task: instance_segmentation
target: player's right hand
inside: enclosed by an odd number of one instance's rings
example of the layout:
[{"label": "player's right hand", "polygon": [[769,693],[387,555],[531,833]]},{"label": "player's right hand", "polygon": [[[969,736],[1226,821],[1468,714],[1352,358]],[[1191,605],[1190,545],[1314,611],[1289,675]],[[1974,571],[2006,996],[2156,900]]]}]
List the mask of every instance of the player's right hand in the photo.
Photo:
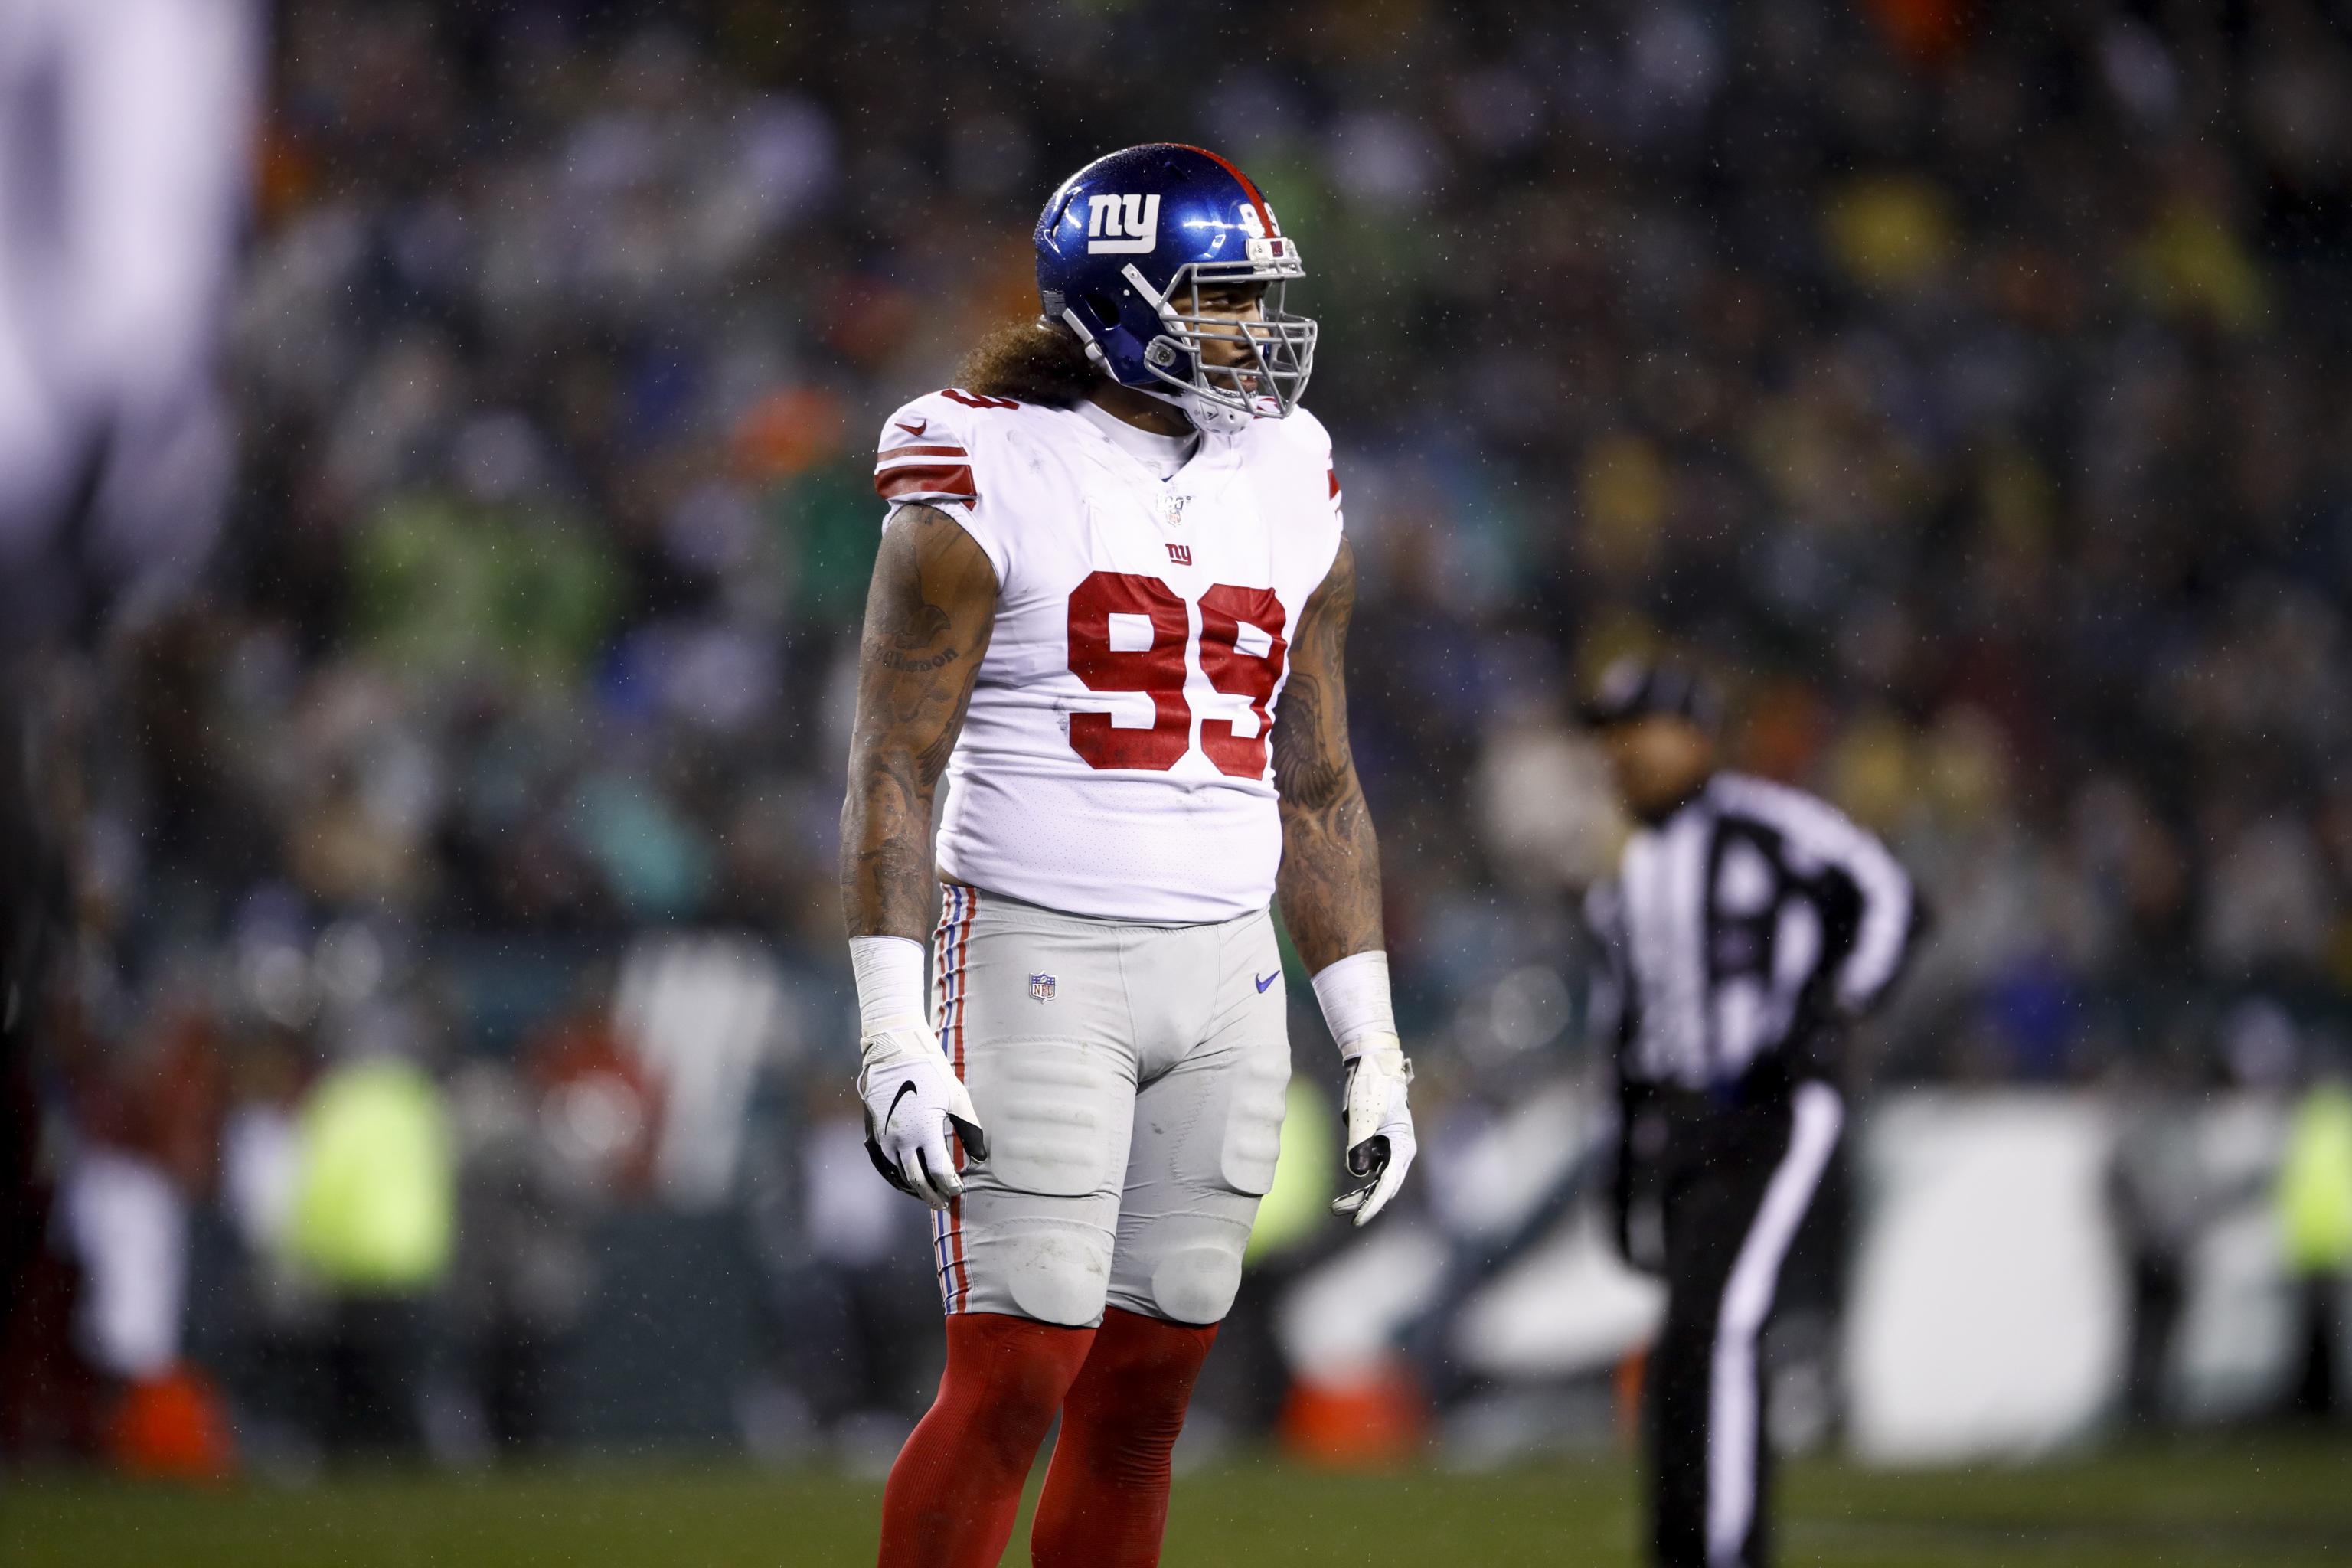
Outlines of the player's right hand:
[{"label": "player's right hand", "polygon": [[866,1126],[866,1149],[877,1170],[889,1183],[937,1210],[944,1208],[964,1190],[954,1154],[957,1141],[970,1160],[986,1159],[988,1142],[966,1087],[957,1077],[931,1029],[922,1019],[910,1017],[888,1022],[860,1040],[864,1062],[857,1079]]}]

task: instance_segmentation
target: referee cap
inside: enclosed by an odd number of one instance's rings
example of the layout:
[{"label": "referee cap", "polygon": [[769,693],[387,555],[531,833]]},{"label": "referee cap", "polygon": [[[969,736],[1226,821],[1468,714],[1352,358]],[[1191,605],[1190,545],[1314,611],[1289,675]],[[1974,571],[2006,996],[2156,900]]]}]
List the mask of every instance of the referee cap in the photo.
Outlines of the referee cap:
[{"label": "referee cap", "polygon": [[1651,716],[1679,717],[1712,733],[1719,719],[1719,706],[1712,689],[1692,670],[1677,662],[1624,656],[1610,663],[1579,712],[1588,728],[1601,729]]}]

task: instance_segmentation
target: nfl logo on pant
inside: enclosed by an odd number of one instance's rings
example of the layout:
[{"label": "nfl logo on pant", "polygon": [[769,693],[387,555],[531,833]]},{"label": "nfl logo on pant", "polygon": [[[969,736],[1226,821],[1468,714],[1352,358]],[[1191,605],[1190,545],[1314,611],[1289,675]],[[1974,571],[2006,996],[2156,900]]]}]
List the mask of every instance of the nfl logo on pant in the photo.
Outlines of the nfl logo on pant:
[{"label": "nfl logo on pant", "polygon": [[1056,978],[1051,973],[1034,973],[1029,977],[1028,992],[1032,999],[1041,1004],[1053,1000],[1056,994]]}]

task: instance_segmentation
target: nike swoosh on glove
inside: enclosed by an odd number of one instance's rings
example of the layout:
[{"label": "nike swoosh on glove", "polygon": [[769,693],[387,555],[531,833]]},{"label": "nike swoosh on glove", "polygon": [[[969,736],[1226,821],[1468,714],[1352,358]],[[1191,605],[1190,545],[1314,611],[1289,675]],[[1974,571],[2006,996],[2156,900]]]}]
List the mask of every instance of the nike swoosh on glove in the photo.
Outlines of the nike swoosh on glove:
[{"label": "nike swoosh on glove", "polygon": [[1418,1149],[1407,1100],[1412,1068],[1395,1036],[1374,1035],[1363,1041],[1363,1048],[1349,1057],[1344,1094],[1348,1144],[1346,1164],[1349,1173],[1365,1184],[1333,1200],[1333,1213],[1353,1215],[1355,1226],[1365,1225],[1386,1205],[1402,1184]]},{"label": "nike swoosh on glove", "polygon": [[918,1018],[891,1021],[860,1040],[864,1059],[857,1083],[865,1109],[867,1151],[877,1171],[891,1184],[934,1209],[944,1208],[963,1191],[950,1139],[957,1140],[970,1160],[985,1161],[989,1144],[966,1087],[956,1076],[929,1026]]}]

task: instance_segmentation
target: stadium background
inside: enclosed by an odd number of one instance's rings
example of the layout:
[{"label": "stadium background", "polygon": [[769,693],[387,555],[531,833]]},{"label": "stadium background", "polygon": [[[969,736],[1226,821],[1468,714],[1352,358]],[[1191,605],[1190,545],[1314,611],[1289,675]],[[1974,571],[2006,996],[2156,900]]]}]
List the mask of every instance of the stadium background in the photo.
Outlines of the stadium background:
[{"label": "stadium background", "polygon": [[[1391,938],[1429,1150],[1407,1224],[1424,1275],[1487,1267],[1548,1194],[1495,1194],[1494,1142],[1542,1100],[1565,1151],[1582,1114],[1575,897],[1617,833],[1567,700],[1608,655],[1665,639],[1694,651],[1731,689],[1742,765],[1818,787],[1896,846],[1936,905],[1937,931],[1895,1010],[1856,1042],[1854,1085],[1881,1110],[1957,1106],[1990,1119],[1991,1156],[2047,1111],[2104,1264],[2019,1289],[2088,1296],[2097,1353],[2081,1408],[2009,1445],[2027,1452],[2201,1423],[2200,1448],[2050,1473],[2075,1504],[1801,1469],[1813,1517],[1876,1496],[1939,1562],[2135,1547],[2083,1519],[2196,1506],[2186,1473],[2324,1475],[2343,1437],[2250,1430],[2309,1396],[2300,1305],[2342,1289],[2344,1255],[2298,1252],[2278,1169],[2296,1133],[2340,1113],[2352,940],[2352,717],[2341,695],[2351,563],[2352,19],[2325,3],[1975,5],[1910,0],[1530,6],[523,3],[436,6],[287,1],[273,13],[248,239],[221,351],[237,456],[202,595],[135,613],[65,668],[89,721],[73,829],[79,941],[41,1080],[54,1241],[12,1320],[5,1433],[17,1456],[305,1480],[383,1452],[474,1474],[502,1458],[614,1452],[788,1467],[796,1479],[743,1482],[747,1561],[799,1561],[760,1531],[870,1514],[871,1474],[927,1395],[938,1350],[918,1215],[873,1180],[856,1142],[852,1018],[832,877],[856,619],[875,541],[872,432],[992,323],[1033,310],[1028,225],[1063,173],[1130,141],[1196,140],[1242,161],[1301,242],[1324,337],[1309,402],[1335,432],[1362,576],[1349,717],[1386,858]],[[1285,1293],[1363,1275],[1295,1175],[1213,1375],[1176,1522],[1263,1483],[1219,1468],[1270,1441],[1300,1462],[1499,1466],[1519,1517],[1555,1483],[1623,1549],[1618,1355],[1568,1376],[1462,1369],[1409,1301],[1371,1324],[1420,1359],[1356,1358],[1336,1389],[1300,1385]],[[1866,1160],[1797,1285],[1819,1417],[1789,1439],[1838,1452],[1854,1232],[1886,1209]],[[209,1529],[189,1509],[49,1480],[0,1538],[95,1561],[138,1532]],[[2198,1525],[2232,1562],[2342,1549],[2352,1525],[2324,1488],[2245,1483]],[[2220,1393],[2128,1374],[2214,1267],[2264,1306],[2222,1319]],[[1316,1168],[1321,1024],[1300,1012],[1294,1173]],[[1471,1491],[1430,1508],[1507,1560],[1524,1547]],[[320,1167],[393,1159],[383,1203],[337,1203]],[[1896,1561],[1901,1541],[1841,1535],[1796,1536],[1829,1561]],[[537,1495],[515,1482],[513,1507],[593,1511],[601,1488]],[[338,1517],[353,1563],[375,1483]],[[2227,1223],[2232,1262],[2191,1256]]]}]

